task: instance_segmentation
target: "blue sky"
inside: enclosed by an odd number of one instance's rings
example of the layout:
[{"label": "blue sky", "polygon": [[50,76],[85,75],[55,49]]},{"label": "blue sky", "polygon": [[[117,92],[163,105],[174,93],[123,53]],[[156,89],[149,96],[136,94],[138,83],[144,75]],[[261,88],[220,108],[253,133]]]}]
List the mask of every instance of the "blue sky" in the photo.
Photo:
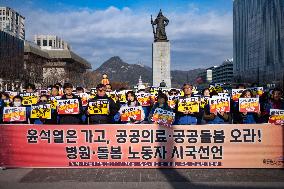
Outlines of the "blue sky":
[{"label": "blue sky", "polygon": [[231,58],[233,53],[232,12],[232,0],[150,0],[61,0],[57,1],[53,0],[0,0],[0,6],[9,6],[22,14],[26,19],[26,39],[32,41],[35,34],[53,34],[62,37],[65,41],[69,42],[73,50],[91,63],[94,69],[98,67],[105,61],[112,56],[120,56],[125,62],[132,63],[140,63],[151,66],[151,44],[153,41],[152,30],[150,22],[150,15],[156,16],[161,7],[165,16],[171,21],[166,30],[171,43],[171,65],[172,69],[187,70],[197,68],[204,68],[221,64],[224,59]]}]

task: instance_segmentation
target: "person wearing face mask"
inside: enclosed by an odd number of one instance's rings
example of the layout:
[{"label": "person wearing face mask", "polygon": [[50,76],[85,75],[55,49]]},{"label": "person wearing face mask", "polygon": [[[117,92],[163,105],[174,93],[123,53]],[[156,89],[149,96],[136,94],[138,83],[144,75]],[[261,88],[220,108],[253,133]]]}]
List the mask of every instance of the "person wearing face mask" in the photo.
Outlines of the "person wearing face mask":
[{"label": "person wearing face mask", "polygon": [[152,119],[154,113],[157,108],[161,108],[161,109],[173,112],[173,111],[169,105],[168,104],[168,100],[167,95],[161,92],[159,92],[157,97],[157,101],[152,108],[150,112],[148,117],[148,121],[151,123],[153,122]]},{"label": "person wearing face mask", "polygon": [[[23,98],[20,96],[18,95],[14,97],[12,101],[12,107],[24,107],[24,106],[22,104]],[[26,120],[22,122],[13,122],[13,124],[30,124],[30,118],[29,120],[31,108],[30,107],[26,107],[25,106],[26,110]],[[6,124],[10,124],[5,122],[4,122]]]},{"label": "person wearing face mask", "polygon": [[[145,117],[145,114],[143,109],[142,108],[136,97],[135,93],[133,91],[129,91],[126,93],[126,97],[127,101],[126,104],[122,105],[119,111],[115,116],[114,119],[115,121],[124,124],[122,123],[127,123],[138,124],[143,122]],[[122,109],[127,108],[129,107],[141,107],[140,109],[141,111],[141,119],[139,122],[137,119],[137,121],[133,119],[129,119],[131,120],[127,122],[124,122],[120,120],[122,112]]]},{"label": "person wearing face mask", "polygon": [[89,98],[89,102],[94,102],[102,100],[106,100],[108,103],[108,113],[106,114],[90,114],[88,110],[89,109],[89,105],[88,103],[87,111],[88,123],[91,124],[109,124],[114,122],[113,118],[118,111],[120,107],[112,99],[106,95],[106,88],[104,84],[98,84],[96,88],[97,92],[96,96],[94,98],[90,99]]},{"label": "person wearing face mask", "polygon": [[[34,119],[34,124],[57,124],[58,120],[57,120],[58,118],[57,113],[55,109],[51,109],[51,119],[44,119],[40,118]],[[37,104],[35,105],[44,105],[49,104],[48,101],[48,96],[46,95],[41,95],[39,98],[39,100]]]}]

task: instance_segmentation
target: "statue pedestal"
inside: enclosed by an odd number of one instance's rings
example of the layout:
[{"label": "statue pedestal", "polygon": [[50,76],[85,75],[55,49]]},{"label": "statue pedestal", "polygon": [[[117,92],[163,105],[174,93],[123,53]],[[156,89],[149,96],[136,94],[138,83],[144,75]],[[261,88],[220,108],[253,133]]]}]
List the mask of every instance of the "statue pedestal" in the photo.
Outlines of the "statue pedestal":
[{"label": "statue pedestal", "polygon": [[164,41],[166,42],[154,42],[152,45],[152,66],[153,82],[153,86],[155,87],[159,87],[161,82],[164,80],[168,89],[169,88],[171,87],[170,67],[170,42]]}]

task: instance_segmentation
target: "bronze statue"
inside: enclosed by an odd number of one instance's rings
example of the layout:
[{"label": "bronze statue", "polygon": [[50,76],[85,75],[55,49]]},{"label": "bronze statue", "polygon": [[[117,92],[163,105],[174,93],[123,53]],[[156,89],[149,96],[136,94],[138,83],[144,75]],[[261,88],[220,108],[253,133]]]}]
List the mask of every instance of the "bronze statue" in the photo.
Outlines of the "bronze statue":
[{"label": "bronze statue", "polygon": [[[154,41],[157,42],[169,41],[167,39],[166,30],[165,32],[165,27],[168,25],[169,21],[165,16],[164,17],[160,8],[160,11],[156,19],[153,22],[152,15],[151,16],[151,22],[153,30],[154,37]],[[154,25],[156,25],[156,33],[155,30]]]}]

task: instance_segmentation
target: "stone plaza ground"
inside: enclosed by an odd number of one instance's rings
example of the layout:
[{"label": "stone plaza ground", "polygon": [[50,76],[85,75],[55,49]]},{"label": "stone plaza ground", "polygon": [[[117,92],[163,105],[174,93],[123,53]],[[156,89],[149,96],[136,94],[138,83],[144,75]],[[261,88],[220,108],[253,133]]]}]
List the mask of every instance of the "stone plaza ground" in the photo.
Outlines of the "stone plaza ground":
[{"label": "stone plaza ground", "polygon": [[160,189],[195,188],[201,189],[248,188],[284,188],[284,169],[98,169],[92,168],[94,169],[14,169],[0,170],[0,189],[6,189],[19,188],[23,189],[38,188],[42,189],[59,188],[63,189],[68,188],[98,188],[109,189],[113,188],[118,189],[131,189],[135,188]]}]

